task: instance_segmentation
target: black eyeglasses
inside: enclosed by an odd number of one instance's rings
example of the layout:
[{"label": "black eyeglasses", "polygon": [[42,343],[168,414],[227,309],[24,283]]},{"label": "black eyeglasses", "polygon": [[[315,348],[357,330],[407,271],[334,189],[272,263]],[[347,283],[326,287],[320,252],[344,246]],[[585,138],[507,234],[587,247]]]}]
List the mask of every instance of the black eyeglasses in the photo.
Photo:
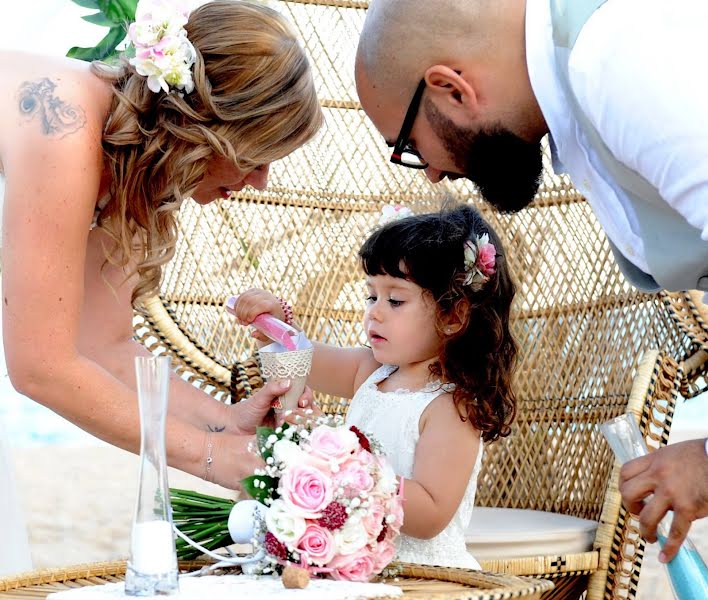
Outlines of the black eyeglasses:
[{"label": "black eyeglasses", "polygon": [[397,139],[393,147],[393,151],[390,160],[392,163],[416,169],[426,169],[429,165],[423,159],[417,150],[408,139],[417,115],[424,89],[426,84],[423,78],[418,85],[407,111]]}]

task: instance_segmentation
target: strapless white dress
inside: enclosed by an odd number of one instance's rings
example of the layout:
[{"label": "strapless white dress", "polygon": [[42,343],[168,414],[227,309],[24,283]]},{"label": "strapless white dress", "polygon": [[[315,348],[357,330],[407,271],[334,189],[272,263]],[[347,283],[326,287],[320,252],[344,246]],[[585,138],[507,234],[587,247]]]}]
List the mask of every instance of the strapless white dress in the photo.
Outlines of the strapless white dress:
[{"label": "strapless white dress", "polygon": [[[28,538],[25,518],[19,501],[6,431],[0,417],[0,577],[6,575],[28,570],[32,568]],[[0,176],[0,224],[2,220],[2,210],[4,198],[4,181]],[[6,377],[5,360],[0,362],[3,368],[0,376]],[[0,394],[0,403],[3,398]]]},{"label": "strapless white dress", "polygon": [[[418,391],[399,390],[394,392],[383,392],[379,390],[377,384],[389,377],[398,367],[384,364],[373,373],[357,391],[350,404],[346,419],[347,425],[355,425],[364,432],[370,433],[381,445],[396,474],[406,478],[412,478],[416,446],[419,439],[419,421],[424,410],[441,392],[439,383],[431,384]],[[479,563],[466,549],[465,532],[470,520],[474,503],[478,475],[481,468],[484,444],[480,443],[478,455],[464,495],[458,509],[445,529],[432,539],[419,539],[401,534],[397,541],[397,560],[421,564],[474,569],[480,569]]]}]

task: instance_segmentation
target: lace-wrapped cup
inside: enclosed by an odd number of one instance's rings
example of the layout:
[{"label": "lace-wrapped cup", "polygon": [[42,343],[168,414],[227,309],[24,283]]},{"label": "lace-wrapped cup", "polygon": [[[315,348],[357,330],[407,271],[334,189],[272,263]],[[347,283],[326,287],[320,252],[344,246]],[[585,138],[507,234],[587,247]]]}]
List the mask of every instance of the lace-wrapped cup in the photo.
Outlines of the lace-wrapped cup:
[{"label": "lace-wrapped cup", "polygon": [[276,412],[296,409],[298,400],[304,391],[306,380],[311,368],[313,352],[313,347],[304,349],[284,352],[268,351],[264,348],[259,351],[263,376],[268,381],[283,379],[291,379],[291,388],[276,400],[273,405]]}]

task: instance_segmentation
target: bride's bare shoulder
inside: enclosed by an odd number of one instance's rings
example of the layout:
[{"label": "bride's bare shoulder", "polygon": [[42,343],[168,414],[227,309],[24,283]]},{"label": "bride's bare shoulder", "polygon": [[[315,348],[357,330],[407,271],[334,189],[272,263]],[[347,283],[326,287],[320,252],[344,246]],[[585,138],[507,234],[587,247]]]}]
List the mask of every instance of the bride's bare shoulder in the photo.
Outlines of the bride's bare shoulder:
[{"label": "bride's bare shoulder", "polygon": [[91,139],[100,143],[102,129],[111,103],[111,85],[92,74],[89,63],[61,57],[50,57],[15,51],[0,51],[0,88],[9,92],[0,96],[0,155],[6,157],[11,145],[25,140],[33,145],[62,141],[60,145],[84,144]]}]

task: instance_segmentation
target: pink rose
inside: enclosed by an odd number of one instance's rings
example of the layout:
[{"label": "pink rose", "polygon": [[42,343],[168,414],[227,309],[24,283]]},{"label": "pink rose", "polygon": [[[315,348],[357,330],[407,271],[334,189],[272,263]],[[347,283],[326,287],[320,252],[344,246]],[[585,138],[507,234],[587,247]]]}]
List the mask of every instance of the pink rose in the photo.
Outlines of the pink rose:
[{"label": "pink rose", "polygon": [[309,524],[297,544],[297,548],[304,554],[314,563],[318,565],[325,565],[331,561],[335,554],[335,544],[333,536],[327,529],[315,524]]},{"label": "pink rose", "polygon": [[380,533],[383,526],[383,522],[385,515],[385,511],[383,505],[377,502],[372,499],[373,503],[367,510],[365,515],[362,520],[365,529],[370,540],[376,540]]},{"label": "pink rose", "polygon": [[496,251],[495,246],[490,243],[485,243],[479,249],[479,254],[477,260],[477,265],[483,274],[488,276],[495,273]]},{"label": "pink rose", "polygon": [[307,465],[294,465],[287,468],[281,478],[278,491],[283,501],[293,514],[308,519],[316,519],[322,516],[322,511],[332,501],[333,490],[330,478],[317,468]]},{"label": "pink rose", "polygon": [[377,463],[375,457],[371,452],[366,450],[360,447],[355,453],[352,458],[353,459],[365,466],[373,469]]},{"label": "pink rose", "polygon": [[374,480],[369,471],[371,470],[357,460],[349,460],[341,466],[340,471],[334,474],[334,486],[344,488],[346,497],[353,497],[358,496],[361,491],[368,492],[372,490],[374,486]]},{"label": "pink rose", "polygon": [[355,433],[344,427],[332,427],[325,425],[321,425],[314,429],[309,436],[309,446],[311,451],[316,457],[337,463],[341,463],[348,459],[359,446],[358,439]]},{"label": "pink rose", "polygon": [[365,582],[369,580],[375,572],[375,561],[372,553],[366,546],[352,554],[336,556],[329,565],[333,570],[331,574],[334,579],[339,580],[343,580]]},{"label": "pink rose", "polygon": [[374,564],[375,562],[374,571],[376,573],[380,573],[388,564],[392,562],[396,554],[396,547],[390,540],[385,540],[378,543],[374,552]]},{"label": "pink rose", "polygon": [[402,497],[400,495],[396,495],[388,501],[386,508],[387,540],[399,533],[404,520],[404,513]]}]

